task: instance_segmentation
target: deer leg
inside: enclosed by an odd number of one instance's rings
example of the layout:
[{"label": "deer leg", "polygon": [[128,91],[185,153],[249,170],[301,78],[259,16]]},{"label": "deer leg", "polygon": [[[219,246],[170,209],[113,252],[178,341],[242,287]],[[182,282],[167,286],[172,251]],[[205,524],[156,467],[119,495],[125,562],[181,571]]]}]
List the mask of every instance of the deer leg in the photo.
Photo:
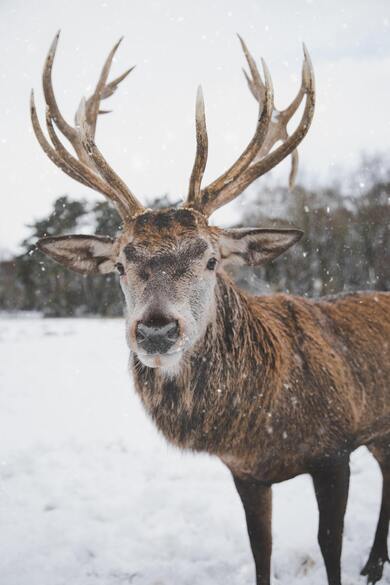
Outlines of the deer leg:
[{"label": "deer leg", "polygon": [[373,545],[367,562],[360,574],[367,576],[368,583],[373,584],[382,578],[384,562],[389,561],[388,547],[387,542],[389,530],[390,510],[390,451],[389,446],[383,447],[372,446],[370,449],[377,460],[381,469],[383,480],[381,508]]},{"label": "deer leg", "polygon": [[325,563],[329,585],[341,585],[341,557],[344,517],[348,496],[350,471],[349,466],[349,457],[340,461],[328,463],[324,466],[317,468],[311,472],[312,476],[319,510],[319,519],[318,540]]},{"label": "deer leg", "polygon": [[262,483],[255,480],[247,479],[244,480],[233,475],[236,488],[242,501],[245,513],[248,533],[253,556],[255,561],[256,575],[256,585],[270,585],[270,571],[272,544],[271,524],[272,522],[272,491],[271,486]]}]

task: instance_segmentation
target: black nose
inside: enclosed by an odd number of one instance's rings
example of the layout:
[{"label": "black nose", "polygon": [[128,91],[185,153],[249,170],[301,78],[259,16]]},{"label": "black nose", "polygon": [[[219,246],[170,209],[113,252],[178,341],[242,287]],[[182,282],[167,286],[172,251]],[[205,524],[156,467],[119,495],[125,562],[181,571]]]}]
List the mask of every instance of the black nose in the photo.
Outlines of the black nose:
[{"label": "black nose", "polygon": [[178,321],[166,319],[161,317],[159,318],[151,318],[145,321],[138,322],[136,329],[136,338],[138,346],[144,351],[151,354],[157,353],[164,354],[172,347],[179,337],[179,326]]}]

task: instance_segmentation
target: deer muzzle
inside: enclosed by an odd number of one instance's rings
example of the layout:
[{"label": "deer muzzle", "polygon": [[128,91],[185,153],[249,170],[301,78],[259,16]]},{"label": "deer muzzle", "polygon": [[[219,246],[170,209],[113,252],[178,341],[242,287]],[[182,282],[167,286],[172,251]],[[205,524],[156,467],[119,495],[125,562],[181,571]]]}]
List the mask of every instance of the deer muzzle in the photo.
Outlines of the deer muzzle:
[{"label": "deer muzzle", "polygon": [[152,318],[145,321],[139,321],[136,326],[135,334],[137,345],[141,353],[152,354],[166,354],[175,344],[179,338],[180,332],[179,324],[177,320],[173,320],[162,318]]}]

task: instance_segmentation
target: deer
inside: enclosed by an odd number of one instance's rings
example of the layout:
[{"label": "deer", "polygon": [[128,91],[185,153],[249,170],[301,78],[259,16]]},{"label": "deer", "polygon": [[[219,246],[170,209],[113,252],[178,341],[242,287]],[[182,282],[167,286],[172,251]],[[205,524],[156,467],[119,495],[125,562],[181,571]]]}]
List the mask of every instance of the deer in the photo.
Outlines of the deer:
[{"label": "deer", "polygon": [[[315,103],[315,79],[309,54],[305,46],[300,89],[286,110],[275,109],[272,80],[266,63],[262,61],[262,75],[244,40],[239,38],[250,73],[245,73],[249,87],[258,104],[258,117],[253,137],[234,164],[206,187],[201,186],[208,156],[208,138],[202,88],[198,89],[195,112],[196,152],[186,199],[178,206],[155,210],[144,207],[103,156],[94,139],[102,100],[111,96],[132,68],[109,83],[109,71],[120,40],[110,52],[91,97],[81,100],[73,127],[62,117],[52,85],[52,69],[59,37],[58,32],[50,48],[43,70],[43,91],[46,104],[47,137],[38,119],[33,92],[31,96],[31,119],[36,138],[47,156],[70,177],[105,196],[118,209],[123,225],[116,238],[93,235],[46,236],[37,242],[37,248],[63,266],[82,274],[105,274],[117,271],[126,306],[126,338],[129,349],[129,368],[144,408],[168,442],[184,450],[214,454],[229,469],[242,504],[255,565],[256,585],[271,585],[272,519],[272,485],[306,473],[312,477],[319,513],[318,541],[326,569],[328,585],[341,585],[341,560],[344,518],[350,478],[349,456],[358,446],[366,445],[378,462],[383,478],[382,504],[371,551],[362,572],[372,584],[382,579],[384,563],[389,560],[387,543],[390,507],[390,292],[357,292],[313,299],[282,293],[256,297],[238,288],[225,270],[230,264],[258,266],[275,259],[303,237],[299,228],[221,228],[208,223],[214,211],[239,196],[249,185],[291,155],[290,186],[294,183],[298,165],[297,148],[312,125]],[[286,126],[301,105],[303,110],[297,128],[289,134]],[[66,149],[61,136],[70,143]]]}]

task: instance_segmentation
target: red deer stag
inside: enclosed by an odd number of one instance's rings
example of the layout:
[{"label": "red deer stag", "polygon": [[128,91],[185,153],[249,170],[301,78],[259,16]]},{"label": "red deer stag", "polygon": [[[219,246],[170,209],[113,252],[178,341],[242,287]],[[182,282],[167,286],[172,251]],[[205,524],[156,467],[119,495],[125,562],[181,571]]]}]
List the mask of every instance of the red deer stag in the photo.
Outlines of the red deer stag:
[{"label": "red deer stag", "polygon": [[[101,100],[110,96],[130,70],[108,83],[108,74],[117,45],[111,50],[92,97],[81,102],[73,128],[61,115],[53,90],[51,76],[58,34],[48,54],[43,74],[47,129],[51,144],[41,129],[32,96],[31,113],[35,134],[47,156],[69,176],[106,196],[116,207],[123,221],[123,228],[116,238],[69,235],[42,238],[37,245],[44,253],[73,270],[85,274],[118,272],[127,307],[126,331],[135,386],[145,408],[167,440],[180,447],[216,455],[229,467],[244,507],[250,542],[255,562],[257,585],[270,584],[271,536],[271,485],[304,473],[312,475],[319,511],[319,543],[325,563],[329,585],[340,585],[340,562],[344,518],[349,482],[349,454],[360,445],[367,445],[377,460],[383,473],[382,506],[372,549],[363,573],[371,584],[379,580],[388,557],[387,542],[390,506],[390,293],[355,293],[314,300],[283,294],[255,298],[239,290],[223,270],[228,263],[259,265],[274,259],[299,240],[303,233],[298,229],[225,229],[209,226],[208,218],[216,209],[234,199],[254,181],[292,154],[291,182],[297,169],[296,148],[308,131],[313,116],[315,99],[314,76],[308,53],[305,49],[300,91],[288,109],[280,112],[274,108],[272,81],[263,61],[263,79],[245,44],[240,40],[251,73],[246,78],[260,108],[255,134],[242,154],[226,172],[206,187],[201,188],[208,147],[203,98],[199,89],[196,104],[197,149],[187,199],[179,208],[156,210],[145,209],[101,154],[94,139]],[[287,135],[286,125],[305,97],[302,118],[293,134]],[[75,153],[69,152],[59,138],[59,130],[72,145]]]}]

